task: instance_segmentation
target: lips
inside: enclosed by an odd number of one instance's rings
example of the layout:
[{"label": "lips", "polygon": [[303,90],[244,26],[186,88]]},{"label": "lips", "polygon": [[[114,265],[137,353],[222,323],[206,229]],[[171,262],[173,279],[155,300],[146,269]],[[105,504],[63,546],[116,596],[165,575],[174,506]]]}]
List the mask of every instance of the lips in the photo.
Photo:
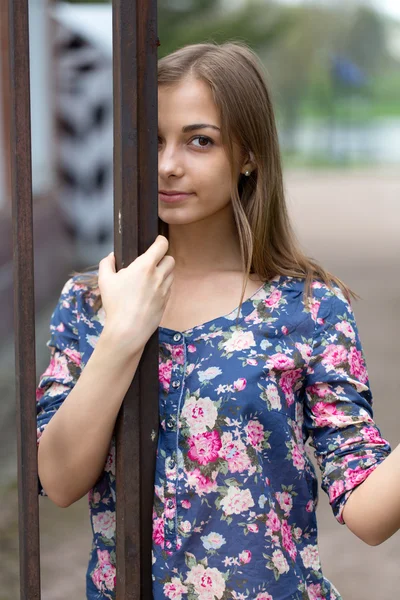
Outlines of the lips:
[{"label": "lips", "polygon": [[168,192],[160,190],[159,192],[159,196],[162,202],[178,202],[183,200],[187,198],[191,195],[190,193],[186,193],[175,191],[168,191]]},{"label": "lips", "polygon": [[187,193],[175,190],[168,191],[164,190],[159,190],[159,194],[160,193],[164,195],[176,196],[177,195],[189,195],[189,193]]}]

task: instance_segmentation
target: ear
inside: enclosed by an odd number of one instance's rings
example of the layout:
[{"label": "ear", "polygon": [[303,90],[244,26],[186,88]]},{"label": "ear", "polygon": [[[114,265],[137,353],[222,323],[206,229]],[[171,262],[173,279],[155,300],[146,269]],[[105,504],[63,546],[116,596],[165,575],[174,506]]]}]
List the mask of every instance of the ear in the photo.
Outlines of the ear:
[{"label": "ear", "polygon": [[245,173],[250,171],[250,173],[254,171],[256,168],[255,159],[254,155],[252,151],[250,151],[247,153],[245,165],[244,163],[241,170],[241,174],[246,174]]}]

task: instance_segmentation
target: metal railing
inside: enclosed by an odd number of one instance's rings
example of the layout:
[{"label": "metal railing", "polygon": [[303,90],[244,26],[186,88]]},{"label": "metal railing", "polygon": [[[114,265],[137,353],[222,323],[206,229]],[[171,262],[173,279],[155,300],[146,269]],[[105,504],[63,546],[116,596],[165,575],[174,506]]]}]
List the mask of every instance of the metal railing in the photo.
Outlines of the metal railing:
[{"label": "metal railing", "polygon": [[[33,221],[32,216],[32,184],[28,0],[9,0],[9,43],[11,86],[11,145],[14,269],[14,303],[18,468],[19,529],[21,600],[40,600],[39,512],[35,398],[36,384]],[[154,242],[158,232],[157,185],[157,0],[113,0],[114,172],[114,241],[117,270],[131,262]],[[152,515],[155,462],[158,433],[158,334],[157,330],[146,344],[138,369],[124,400],[117,422],[116,512],[117,600],[150,599],[152,595],[151,560],[152,534]]]}]

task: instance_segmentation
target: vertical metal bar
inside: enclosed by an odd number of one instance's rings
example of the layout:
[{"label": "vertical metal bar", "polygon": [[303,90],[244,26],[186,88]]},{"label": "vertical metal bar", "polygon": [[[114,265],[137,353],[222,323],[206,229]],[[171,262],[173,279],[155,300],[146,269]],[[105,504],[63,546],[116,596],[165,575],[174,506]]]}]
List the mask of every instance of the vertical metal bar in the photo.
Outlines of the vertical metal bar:
[{"label": "vertical metal bar", "polygon": [[2,95],[0,111],[0,118],[1,122],[0,129],[3,135],[2,146],[3,146],[4,166],[3,170],[5,181],[3,188],[3,192],[5,195],[6,206],[7,210],[11,207],[11,184],[10,161],[10,98],[8,93],[10,84],[9,61],[9,33],[8,4],[9,0],[0,0],[0,64],[1,90]]},{"label": "vertical metal bar", "polygon": [[[117,269],[128,265],[154,242],[158,232],[157,159],[157,0],[113,0],[114,129],[114,242]],[[117,504],[117,600],[149,600],[152,596],[151,560],[152,524],[155,461],[158,431],[158,332],[156,331],[147,343],[138,370],[126,395],[117,423],[117,466],[116,470]]]},{"label": "vertical metal bar", "polygon": [[35,327],[32,196],[30,96],[29,41],[29,23],[28,0],[9,0],[9,35],[11,98],[11,154],[14,284],[14,318],[17,416],[18,473],[19,525],[20,578],[21,600],[40,600],[40,593],[39,509],[37,487],[37,471],[35,393],[36,385],[35,358]]}]

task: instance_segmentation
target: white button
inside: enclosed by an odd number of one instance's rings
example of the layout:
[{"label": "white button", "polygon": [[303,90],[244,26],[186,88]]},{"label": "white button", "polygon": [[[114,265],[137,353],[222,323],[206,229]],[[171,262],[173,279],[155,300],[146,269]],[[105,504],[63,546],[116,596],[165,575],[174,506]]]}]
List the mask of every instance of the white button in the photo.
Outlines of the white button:
[{"label": "white button", "polygon": [[176,333],[173,338],[175,342],[176,341],[179,341],[181,338],[181,334],[177,333]]}]

